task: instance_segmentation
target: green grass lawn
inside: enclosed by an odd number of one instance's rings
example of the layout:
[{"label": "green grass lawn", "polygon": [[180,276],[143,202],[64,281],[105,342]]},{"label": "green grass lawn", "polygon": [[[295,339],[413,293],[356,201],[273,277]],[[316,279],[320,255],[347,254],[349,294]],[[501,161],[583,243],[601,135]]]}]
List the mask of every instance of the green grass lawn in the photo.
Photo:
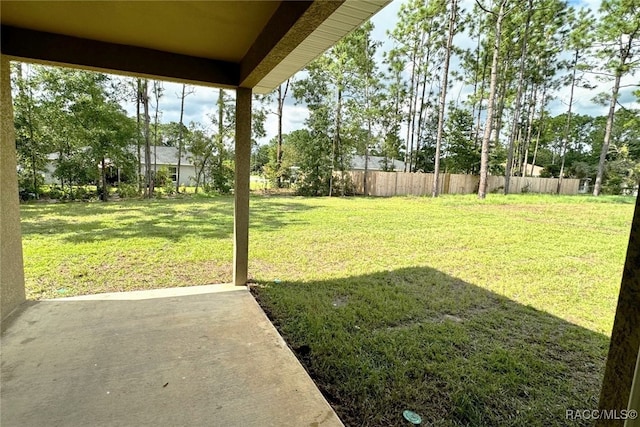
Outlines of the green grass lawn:
[{"label": "green grass lawn", "polygon": [[[426,425],[566,426],[565,409],[596,409],[633,210],[633,199],[621,197],[598,198],[529,195],[491,196],[483,202],[472,196],[446,196],[439,198],[340,198],[252,197],[250,268],[254,294],[346,425],[405,425],[401,413],[408,408],[421,414]],[[230,197],[216,197],[106,203],[32,204],[22,206],[25,271],[29,298],[35,299],[101,292],[225,282],[231,281],[233,203]]]}]

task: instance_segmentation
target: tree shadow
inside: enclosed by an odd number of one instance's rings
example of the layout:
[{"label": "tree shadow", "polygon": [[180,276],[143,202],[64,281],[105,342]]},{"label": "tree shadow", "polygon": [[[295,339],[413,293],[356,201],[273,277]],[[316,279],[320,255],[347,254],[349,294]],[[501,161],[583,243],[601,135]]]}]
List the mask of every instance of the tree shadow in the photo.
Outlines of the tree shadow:
[{"label": "tree shadow", "polygon": [[[33,204],[22,209],[22,235],[60,235],[62,240],[72,243],[85,243],[105,241],[113,239],[146,238],[158,238],[176,242],[195,236],[204,239],[230,239],[233,235],[233,197],[217,197],[209,199],[197,198],[146,200],[130,200],[117,202],[99,203]],[[262,197],[252,197],[252,204],[250,210],[250,230],[277,231],[286,225],[306,222],[284,214],[314,209],[312,206],[291,200],[284,202],[270,200]]]},{"label": "tree shadow", "polygon": [[255,285],[252,290],[258,301],[347,426],[405,426],[402,410],[409,409],[421,414],[424,424],[436,426],[541,426],[590,425],[590,420],[568,421],[565,410],[596,409],[609,341],[607,337],[430,268],[416,267],[340,279]]}]

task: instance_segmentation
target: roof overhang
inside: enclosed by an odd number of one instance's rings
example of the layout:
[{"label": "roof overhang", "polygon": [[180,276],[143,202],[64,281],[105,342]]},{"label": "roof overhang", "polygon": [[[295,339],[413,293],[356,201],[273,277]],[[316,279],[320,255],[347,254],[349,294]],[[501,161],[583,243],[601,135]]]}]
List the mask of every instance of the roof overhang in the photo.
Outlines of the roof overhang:
[{"label": "roof overhang", "polygon": [[220,87],[247,87],[258,93],[268,93],[385,6],[391,0],[251,1],[178,1],[156,2],[100,1],[4,1],[0,2],[1,50],[3,54],[22,61],[66,66],[99,71]]}]

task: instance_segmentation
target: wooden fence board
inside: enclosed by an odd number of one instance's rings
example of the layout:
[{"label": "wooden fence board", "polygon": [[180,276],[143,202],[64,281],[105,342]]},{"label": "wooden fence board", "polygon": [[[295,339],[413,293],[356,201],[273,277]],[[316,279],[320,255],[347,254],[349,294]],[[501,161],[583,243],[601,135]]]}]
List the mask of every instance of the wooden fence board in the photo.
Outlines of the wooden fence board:
[{"label": "wooden fence board", "polygon": [[[434,174],[399,172],[367,171],[367,189],[364,188],[364,171],[349,171],[355,194],[385,197],[407,195],[424,196],[432,194],[434,179]],[[454,174],[441,174],[439,181],[440,194],[472,194],[478,191],[479,177],[474,175]],[[510,177],[510,194],[516,194],[524,192],[555,194],[557,190],[558,178],[516,177]],[[503,192],[504,188],[505,176],[487,176],[487,193]],[[559,194],[570,195],[578,194],[579,184],[579,179],[563,179]]]}]

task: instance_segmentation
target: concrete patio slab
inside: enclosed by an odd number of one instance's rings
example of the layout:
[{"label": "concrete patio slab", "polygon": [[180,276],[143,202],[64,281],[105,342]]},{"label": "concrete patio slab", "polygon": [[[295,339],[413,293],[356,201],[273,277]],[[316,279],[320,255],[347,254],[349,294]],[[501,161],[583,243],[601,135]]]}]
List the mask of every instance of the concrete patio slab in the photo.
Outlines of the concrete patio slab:
[{"label": "concrete patio slab", "polygon": [[31,302],[2,326],[0,425],[4,427],[21,426],[316,426],[343,426],[340,421],[303,368],[245,287],[226,285],[196,287],[97,295]]}]

